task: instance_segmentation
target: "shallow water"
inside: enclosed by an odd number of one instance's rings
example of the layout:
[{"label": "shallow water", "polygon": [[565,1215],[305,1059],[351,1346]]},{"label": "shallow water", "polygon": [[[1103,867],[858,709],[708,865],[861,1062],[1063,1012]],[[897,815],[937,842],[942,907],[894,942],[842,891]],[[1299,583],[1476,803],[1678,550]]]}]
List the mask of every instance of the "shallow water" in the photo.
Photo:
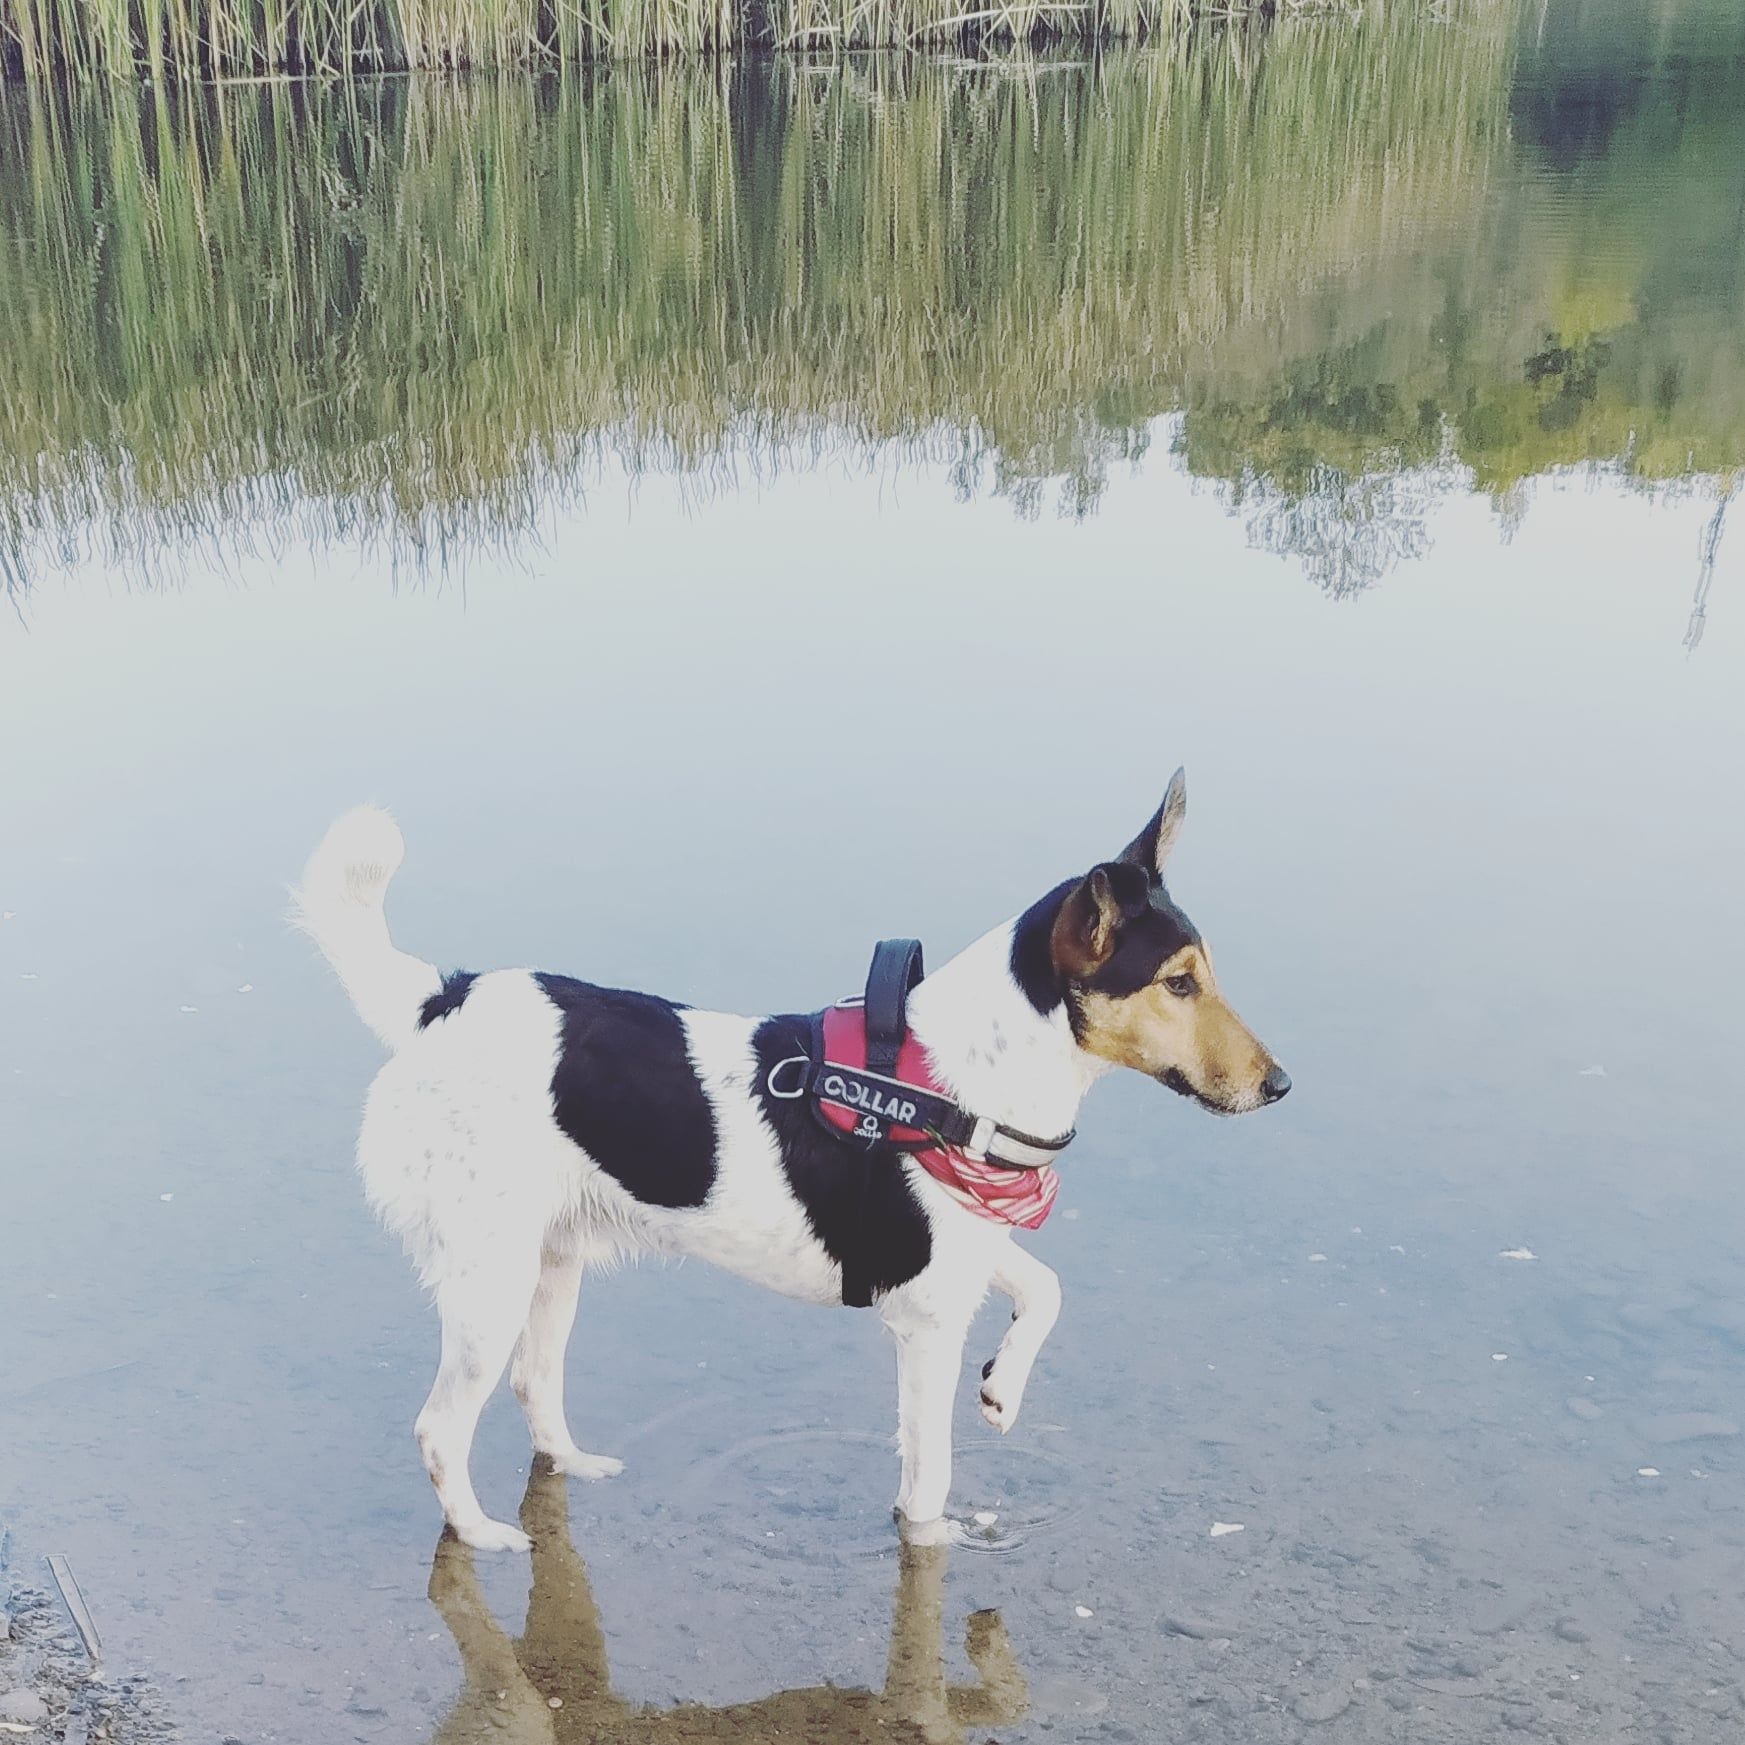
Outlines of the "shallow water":
[{"label": "shallow water", "polygon": [[[194,1739],[913,1738],[1224,1741],[1736,1738],[1745,1719],[1745,1220],[1737,1180],[1745,566],[1725,506],[1745,451],[1740,18],[1715,7],[1558,10],[1496,34],[1303,30],[1086,67],[859,68],[614,84],[587,95],[401,90],[366,163],[322,104],[197,122],[210,275],[181,310],[151,285],[191,284],[169,197],[93,279],[18,154],[62,150],[32,125],[8,136],[10,319],[10,454],[58,457],[6,482],[23,584],[0,634],[1,928],[0,1500],[19,1566],[67,1552],[122,1668],[152,1671]],[[528,963],[750,1011],[818,1003],[855,985],[874,937],[918,931],[935,959],[1131,835],[1180,761],[1193,797],[1173,888],[1215,946],[1223,984],[1296,1079],[1278,1109],[1221,1124],[1137,1082],[1098,1090],[1037,1251],[1062,1273],[1067,1307],[1010,1438],[961,1405],[956,1547],[898,1568],[889,1352],[872,1317],[793,1306],[697,1266],[590,1279],[569,1366],[577,1435],[630,1470],[567,1495],[535,1486],[527,1507],[548,1528],[520,1658],[528,1564],[444,1552],[408,1431],[434,1360],[434,1321],[361,1203],[347,1152],[376,1049],[283,916],[283,888],[332,814],[360,797],[392,804],[410,843],[391,908],[400,941],[449,965]],[[472,269],[466,359],[417,350],[455,311],[393,290],[441,211]],[[324,209],[222,164],[270,139],[363,167]],[[474,1452],[481,1497],[504,1515],[528,1482],[518,1413],[497,1399]],[[292,336],[242,319],[291,258],[334,266]],[[726,139],[738,205],[690,209],[669,170]],[[553,215],[610,197],[614,243],[556,237]],[[529,279],[492,276],[478,220],[496,222]],[[870,718],[879,750],[845,759],[823,723]],[[938,127],[983,179],[942,182]]]}]

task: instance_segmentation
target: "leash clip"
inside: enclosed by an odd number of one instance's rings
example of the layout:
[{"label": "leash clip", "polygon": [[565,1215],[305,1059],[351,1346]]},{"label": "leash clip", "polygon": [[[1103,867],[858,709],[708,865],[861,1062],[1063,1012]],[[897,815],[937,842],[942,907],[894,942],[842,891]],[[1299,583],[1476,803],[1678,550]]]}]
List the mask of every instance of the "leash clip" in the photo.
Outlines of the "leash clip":
[{"label": "leash clip", "polygon": [[997,1124],[989,1117],[983,1116],[976,1119],[970,1138],[962,1148],[965,1156],[972,1161],[980,1163],[987,1161],[988,1149],[997,1133]]},{"label": "leash clip", "polygon": [[773,1064],[766,1077],[766,1088],[770,1096],[778,1100],[797,1100],[805,1095],[807,1086],[807,1074],[802,1070],[797,1088],[785,1092],[777,1087],[777,1079],[784,1069],[796,1065],[808,1069],[811,1063],[809,1055],[799,1054],[785,1058]]}]

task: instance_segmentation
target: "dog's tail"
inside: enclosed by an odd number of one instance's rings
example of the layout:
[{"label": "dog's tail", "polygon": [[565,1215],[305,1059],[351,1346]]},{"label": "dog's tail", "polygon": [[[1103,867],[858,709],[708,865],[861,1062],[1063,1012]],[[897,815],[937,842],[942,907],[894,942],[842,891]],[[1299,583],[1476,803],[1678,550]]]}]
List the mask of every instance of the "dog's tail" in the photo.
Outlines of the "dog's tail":
[{"label": "dog's tail", "polygon": [[332,825],[312,855],[293,894],[292,920],[316,942],[366,1023],[394,1051],[415,1035],[421,1004],[440,989],[441,977],[434,966],[395,948],[390,938],[384,912],[385,890],[404,857],[404,840],[392,817],[379,808],[364,805],[346,813]]}]

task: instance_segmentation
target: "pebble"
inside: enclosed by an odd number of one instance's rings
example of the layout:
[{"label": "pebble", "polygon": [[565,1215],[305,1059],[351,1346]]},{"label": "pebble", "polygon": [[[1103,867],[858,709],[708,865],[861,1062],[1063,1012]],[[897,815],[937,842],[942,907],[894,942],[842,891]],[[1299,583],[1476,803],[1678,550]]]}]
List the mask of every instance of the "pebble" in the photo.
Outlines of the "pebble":
[{"label": "pebble", "polygon": [[1227,1626],[1212,1623],[1194,1616],[1170,1613],[1165,1615],[1164,1626],[1166,1633],[1200,1641],[1209,1641],[1221,1638],[1229,1638],[1234,1632]]},{"label": "pebble", "polygon": [[1217,1538],[1245,1531],[1245,1527],[1241,1524],[1214,1521],[1211,1526],[1209,1537]]},{"label": "pebble", "polygon": [[1592,1400],[1584,1396],[1573,1396],[1565,1402],[1570,1413],[1579,1419],[1590,1422],[1598,1419],[1603,1416],[1603,1408]]},{"label": "pebble", "polygon": [[1696,1412],[1658,1414],[1644,1421],[1639,1429],[1648,1440],[1665,1443],[1680,1443],[1709,1438],[1735,1438],[1741,1434],[1739,1423],[1714,1414]]},{"label": "pebble", "polygon": [[46,1703],[33,1691],[19,1689],[0,1696],[0,1720],[29,1725],[38,1725],[47,1719],[49,1712]]},{"label": "pebble", "polygon": [[1499,1596],[1491,1603],[1481,1608],[1473,1626],[1477,1634],[1488,1637],[1498,1635],[1517,1628],[1533,1609],[1534,1601],[1532,1596]]},{"label": "pebble", "polygon": [[1352,1696],[1349,1690],[1343,1687],[1336,1687],[1324,1691],[1304,1694],[1296,1699],[1292,1709],[1298,1719],[1311,1724],[1323,1724],[1338,1718],[1351,1706]]}]

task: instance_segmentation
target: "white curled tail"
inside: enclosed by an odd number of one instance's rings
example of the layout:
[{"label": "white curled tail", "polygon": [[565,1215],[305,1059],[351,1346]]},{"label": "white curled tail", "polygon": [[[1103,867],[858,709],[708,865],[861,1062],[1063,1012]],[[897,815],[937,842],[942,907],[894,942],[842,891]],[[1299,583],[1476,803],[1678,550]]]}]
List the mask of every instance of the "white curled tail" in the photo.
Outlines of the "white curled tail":
[{"label": "white curled tail", "polygon": [[422,1003],[440,989],[441,979],[434,966],[397,949],[390,939],[384,912],[385,890],[405,854],[402,836],[393,819],[382,809],[364,805],[346,813],[332,825],[306,865],[300,885],[293,891],[293,921],[314,940],[338,976],[362,1018],[392,1051],[402,1047],[416,1032]]}]

